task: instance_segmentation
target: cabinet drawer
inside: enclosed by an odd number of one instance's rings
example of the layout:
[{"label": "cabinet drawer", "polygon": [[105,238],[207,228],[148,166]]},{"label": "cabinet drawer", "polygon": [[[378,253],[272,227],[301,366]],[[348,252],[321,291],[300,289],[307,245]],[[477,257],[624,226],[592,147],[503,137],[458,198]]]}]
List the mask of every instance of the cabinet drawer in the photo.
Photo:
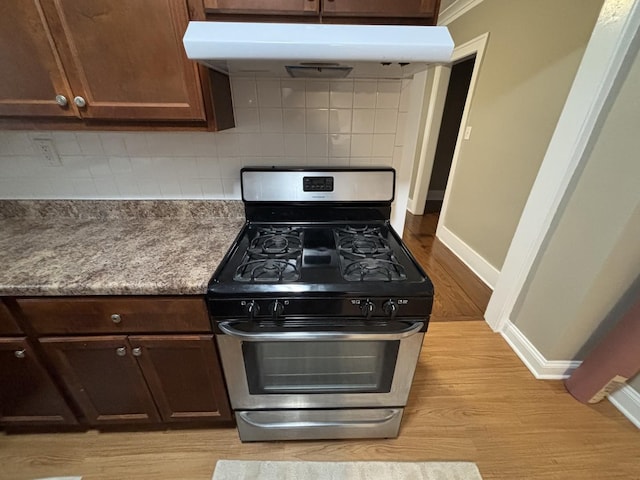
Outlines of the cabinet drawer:
[{"label": "cabinet drawer", "polygon": [[204,299],[200,297],[191,298],[177,297],[120,297],[90,298],[23,299],[17,300],[24,317],[38,334],[90,334],[113,333],[167,332],[210,332],[211,330]]},{"label": "cabinet drawer", "polygon": [[23,333],[11,315],[8,309],[0,299],[0,335],[19,335]]}]

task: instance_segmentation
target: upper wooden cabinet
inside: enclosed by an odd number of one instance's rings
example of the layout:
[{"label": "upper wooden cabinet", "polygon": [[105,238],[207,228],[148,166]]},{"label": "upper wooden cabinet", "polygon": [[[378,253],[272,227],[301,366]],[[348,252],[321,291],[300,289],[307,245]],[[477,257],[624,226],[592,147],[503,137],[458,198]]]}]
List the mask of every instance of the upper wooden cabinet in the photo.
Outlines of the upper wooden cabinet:
[{"label": "upper wooden cabinet", "polygon": [[282,15],[318,15],[319,11],[320,0],[204,0],[204,4],[206,11],[210,12],[225,13],[252,14],[259,14],[263,15],[267,14]]},{"label": "upper wooden cabinet", "polygon": [[3,80],[0,84],[0,116],[76,117],[86,121],[114,122],[161,121],[209,123],[211,129],[233,127],[231,103],[216,105],[214,100],[229,97],[228,78],[214,78],[222,92],[212,92],[207,71],[186,58],[181,40],[190,18],[204,19],[203,7],[194,0],[137,0],[133,1],[105,0],[5,0],[0,7],[0,66],[3,72]]},{"label": "upper wooden cabinet", "polygon": [[78,113],[72,108],[61,108],[56,102],[56,96],[60,95],[68,99],[71,93],[59,56],[39,1],[5,0],[0,3],[0,70],[2,74],[0,85],[0,115],[41,116],[74,116]]},{"label": "upper wooden cabinet", "polygon": [[323,0],[322,7],[322,16],[380,17],[421,17],[430,18],[435,17],[438,0],[404,0],[400,1],[378,0]]},{"label": "upper wooden cabinet", "polygon": [[300,21],[313,21],[313,15],[316,22],[333,23],[400,23],[426,25],[432,25],[436,23],[440,0],[404,0],[400,1],[380,0],[268,0],[264,1],[254,0],[204,0],[205,11],[215,20],[242,20],[242,15],[248,15],[252,21],[259,21],[261,15],[266,20],[278,20],[277,16],[281,16],[283,21],[296,21],[296,16],[300,17]]}]

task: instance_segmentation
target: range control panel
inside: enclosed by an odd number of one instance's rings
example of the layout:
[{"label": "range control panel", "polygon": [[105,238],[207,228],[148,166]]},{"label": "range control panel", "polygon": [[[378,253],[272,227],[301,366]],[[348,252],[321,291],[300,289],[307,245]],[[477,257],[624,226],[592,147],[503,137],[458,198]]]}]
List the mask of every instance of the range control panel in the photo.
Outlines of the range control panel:
[{"label": "range control panel", "polygon": [[250,298],[215,300],[209,300],[211,313],[214,318],[224,319],[235,318],[269,318],[278,319],[310,317],[349,317],[372,318],[403,318],[416,317],[423,318],[430,315],[433,299],[426,297],[401,298],[381,297],[324,298],[284,298]]},{"label": "range control panel", "polygon": [[320,176],[316,177],[306,176],[303,179],[303,191],[308,192],[313,192],[317,191],[326,192],[332,192],[334,189],[334,177],[330,176]]}]

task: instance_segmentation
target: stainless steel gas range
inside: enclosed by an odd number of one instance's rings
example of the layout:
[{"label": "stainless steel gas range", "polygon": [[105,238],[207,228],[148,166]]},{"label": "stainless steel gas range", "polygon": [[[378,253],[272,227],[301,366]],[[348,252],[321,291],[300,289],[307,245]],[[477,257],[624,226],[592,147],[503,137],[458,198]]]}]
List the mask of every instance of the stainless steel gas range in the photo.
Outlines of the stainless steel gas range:
[{"label": "stainless steel gas range", "polygon": [[346,169],[273,169],[244,168],[241,175],[247,222],[208,285],[208,304],[231,401],[242,441],[379,437],[397,437],[433,302],[433,285],[389,224],[396,175],[392,168]]}]

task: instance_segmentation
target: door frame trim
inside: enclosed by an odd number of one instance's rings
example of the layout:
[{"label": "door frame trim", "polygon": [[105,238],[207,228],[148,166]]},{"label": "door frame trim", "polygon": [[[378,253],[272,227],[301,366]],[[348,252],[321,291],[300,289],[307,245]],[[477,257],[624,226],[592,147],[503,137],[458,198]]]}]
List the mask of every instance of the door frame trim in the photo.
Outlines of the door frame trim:
[{"label": "door frame trim", "polygon": [[422,215],[424,211],[436,150],[448,87],[451,68],[452,64],[475,54],[476,58],[464,107],[452,160],[449,177],[445,191],[439,224],[445,216],[448,202],[448,194],[456,166],[470,109],[482,62],[490,34],[487,32],[455,48],[452,55],[451,64],[432,67],[434,77],[427,108],[424,132],[420,149],[419,163],[414,184],[413,194],[408,203],[408,210],[415,215]]}]

